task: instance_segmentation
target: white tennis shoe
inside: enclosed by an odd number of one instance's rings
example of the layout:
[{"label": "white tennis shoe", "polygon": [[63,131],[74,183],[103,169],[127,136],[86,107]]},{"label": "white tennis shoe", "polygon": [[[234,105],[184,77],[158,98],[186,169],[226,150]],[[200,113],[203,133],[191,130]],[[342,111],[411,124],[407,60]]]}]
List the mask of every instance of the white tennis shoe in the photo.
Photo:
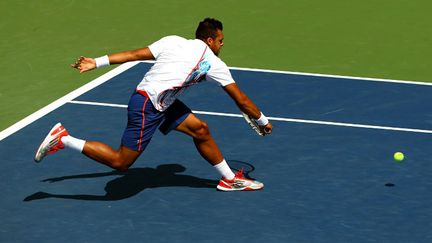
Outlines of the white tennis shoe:
[{"label": "white tennis shoe", "polygon": [[259,190],[263,188],[264,184],[258,181],[245,178],[243,174],[243,170],[239,170],[235,175],[234,179],[230,180],[226,179],[227,178],[222,178],[219,182],[217,189],[223,191],[248,191]]},{"label": "white tennis shoe", "polygon": [[63,143],[61,142],[61,138],[70,134],[68,132],[61,123],[57,123],[50,131],[45,138],[41,144],[36,152],[34,159],[36,162],[40,162],[46,155],[54,153],[61,149],[65,148],[64,147]]}]

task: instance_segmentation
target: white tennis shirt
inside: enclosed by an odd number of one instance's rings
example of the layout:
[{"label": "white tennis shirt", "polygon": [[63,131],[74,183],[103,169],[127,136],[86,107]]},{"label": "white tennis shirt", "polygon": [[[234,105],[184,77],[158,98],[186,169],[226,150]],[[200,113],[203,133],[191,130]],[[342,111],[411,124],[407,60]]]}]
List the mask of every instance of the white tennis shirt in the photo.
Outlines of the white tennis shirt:
[{"label": "white tennis shirt", "polygon": [[155,108],[160,111],[163,111],[171,105],[179,95],[183,93],[187,88],[204,80],[217,82],[221,86],[225,86],[234,82],[230,72],[226,64],[218,57],[213,52],[204,42],[198,39],[190,40],[177,36],[167,36],[151,44],[149,48],[156,60],[155,64],[151,67],[137,87],[137,90],[142,90],[146,92]]}]

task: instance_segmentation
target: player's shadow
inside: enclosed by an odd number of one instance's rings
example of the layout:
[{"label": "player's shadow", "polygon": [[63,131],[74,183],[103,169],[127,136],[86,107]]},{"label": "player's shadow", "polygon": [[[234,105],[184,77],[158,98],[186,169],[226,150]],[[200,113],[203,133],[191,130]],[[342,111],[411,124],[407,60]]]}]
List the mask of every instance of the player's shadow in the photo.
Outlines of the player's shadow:
[{"label": "player's shadow", "polygon": [[111,176],[121,176],[108,182],[105,187],[106,195],[74,195],[54,194],[43,192],[37,192],[25,198],[24,201],[30,201],[49,198],[56,198],[82,200],[108,201],[121,200],[134,196],[147,188],[170,187],[182,187],[205,188],[215,188],[218,182],[214,180],[204,179],[188,175],[178,174],[185,171],[186,168],[178,164],[167,164],[163,165],[159,165],[156,169],[152,168],[132,168],[125,172],[111,171],[113,172],[74,175],[46,179],[42,181],[52,183],[66,180],[92,178]]}]

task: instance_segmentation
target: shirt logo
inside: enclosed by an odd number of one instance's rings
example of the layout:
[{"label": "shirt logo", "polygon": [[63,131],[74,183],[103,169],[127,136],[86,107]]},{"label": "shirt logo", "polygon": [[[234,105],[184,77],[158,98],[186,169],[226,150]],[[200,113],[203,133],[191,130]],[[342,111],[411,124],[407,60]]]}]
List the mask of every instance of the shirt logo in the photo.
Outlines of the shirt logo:
[{"label": "shirt logo", "polygon": [[[200,60],[197,65],[196,65],[188,76],[185,81],[181,86],[172,88],[173,89],[166,90],[159,95],[158,100],[159,105],[163,108],[165,108],[172,104],[178,96],[184,92],[187,88],[204,80],[207,73],[211,69],[211,64],[208,59],[208,54],[204,54]],[[204,52],[207,50],[207,46]]]}]

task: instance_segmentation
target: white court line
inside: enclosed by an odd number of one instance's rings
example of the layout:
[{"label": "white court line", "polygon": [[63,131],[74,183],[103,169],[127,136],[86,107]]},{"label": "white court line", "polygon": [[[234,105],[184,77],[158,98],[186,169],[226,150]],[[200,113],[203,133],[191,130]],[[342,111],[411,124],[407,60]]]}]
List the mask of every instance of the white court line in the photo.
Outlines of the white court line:
[{"label": "white court line", "polygon": [[[121,65],[99,77],[83,86],[60,98],[28,116],[0,132],[0,141],[1,141],[11,135],[44,116],[68,102],[100,85],[137,64],[141,62],[129,62]],[[319,74],[296,72],[272,70],[248,68],[230,67],[231,70],[239,70],[246,71],[263,72],[284,74],[288,74],[320,77],[343,78],[358,80],[383,82],[407,84],[418,85],[431,86],[432,83],[425,83],[409,81],[385,79],[367,78],[335,75]],[[142,61],[146,63],[154,63],[154,61]],[[415,131],[428,131],[426,130],[411,129]]]},{"label": "white court line", "polygon": [[44,116],[63,105],[79,96],[100,85],[107,81],[137,64],[139,62],[129,62],[121,65],[99,77],[75,90],[62,97],[58,99],[46,106],[28,116],[16,123],[11,126],[0,132],[0,141],[11,135]]},{"label": "white court line", "polygon": [[[230,70],[249,71],[255,72],[274,73],[281,74],[298,75],[302,76],[321,77],[329,78],[346,79],[356,80],[363,81],[384,82],[388,83],[407,84],[413,85],[432,86],[432,83],[420,82],[416,81],[402,80],[391,79],[375,78],[361,77],[351,76],[337,75],[327,74],[313,73],[301,72],[285,71],[277,70],[263,69],[251,68],[233,67],[229,67]],[[154,63],[154,61],[143,61],[141,62],[150,63]]]},{"label": "white court line", "polygon": [[230,67],[231,70],[251,71],[258,72],[262,72],[275,73],[284,74],[299,75],[303,76],[320,77],[330,78],[347,79],[363,81],[384,82],[388,83],[407,84],[415,85],[432,86],[432,83],[420,82],[403,80],[385,79],[375,78],[357,77],[353,76],[333,75],[328,74],[310,73],[298,72],[282,71],[274,70],[258,69],[248,68]]},{"label": "white court line", "polygon": [[[301,123],[322,125],[337,126],[357,128],[373,129],[384,130],[396,131],[417,133],[421,133],[432,134],[432,130],[427,130],[407,128],[394,127],[384,126],[368,125],[360,124],[348,123],[334,122],[314,120],[296,119],[291,118],[273,117],[268,117],[269,120],[276,121],[288,122]],[[84,105],[102,106],[107,107],[123,108],[127,108],[127,105],[106,103],[97,102],[81,101],[73,100],[75,101],[69,101],[68,103]],[[193,110],[194,114],[199,114],[215,116],[234,117],[243,118],[242,114],[239,114],[215,112],[201,111]]]}]

